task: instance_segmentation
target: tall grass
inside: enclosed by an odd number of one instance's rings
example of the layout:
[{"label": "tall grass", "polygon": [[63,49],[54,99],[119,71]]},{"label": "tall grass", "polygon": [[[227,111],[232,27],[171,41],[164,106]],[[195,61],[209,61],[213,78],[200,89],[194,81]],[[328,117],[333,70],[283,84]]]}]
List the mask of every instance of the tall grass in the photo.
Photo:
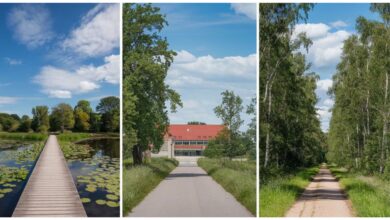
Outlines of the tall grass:
[{"label": "tall grass", "polygon": [[21,133],[16,133],[0,132],[0,139],[8,140],[12,140],[29,141],[44,141],[47,139],[48,135],[43,133],[25,133],[19,132]]},{"label": "tall grass", "polygon": [[217,182],[227,191],[229,192],[243,205],[254,215],[256,215],[256,161],[240,161],[222,160],[216,159],[202,158],[198,160],[198,165],[201,167]]},{"label": "tall grass", "polygon": [[165,158],[152,158],[149,162],[143,165],[139,166],[133,166],[131,158],[124,160],[123,173],[123,185],[122,189],[123,195],[123,215],[125,216],[139,203],[175,168],[179,164],[176,160]]},{"label": "tall grass", "polygon": [[301,192],[303,192],[307,185],[310,183],[311,177],[318,173],[318,167],[311,167],[313,168],[308,168],[298,171],[297,173],[291,174],[280,175],[269,180],[265,183],[260,185],[260,217],[283,217],[288,210],[294,203],[299,196]]},{"label": "tall grass", "polygon": [[345,169],[333,166],[330,167],[332,172],[340,181],[341,185],[347,193],[352,203],[355,213],[359,217],[390,217],[390,181],[382,179],[376,176],[366,176],[359,174],[350,172]]},{"label": "tall grass", "polygon": [[60,133],[62,134],[58,134],[57,137],[59,141],[71,142],[80,141],[80,140],[90,138],[94,136],[94,134],[90,133]]}]

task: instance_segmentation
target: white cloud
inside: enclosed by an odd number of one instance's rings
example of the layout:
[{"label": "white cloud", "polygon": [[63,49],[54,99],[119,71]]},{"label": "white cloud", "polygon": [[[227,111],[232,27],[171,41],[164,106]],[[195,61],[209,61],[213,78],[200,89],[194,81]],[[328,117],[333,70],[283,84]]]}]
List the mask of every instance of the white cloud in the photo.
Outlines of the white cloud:
[{"label": "white cloud", "polygon": [[0,105],[8,104],[12,104],[16,103],[17,99],[18,98],[12,97],[0,96]]},{"label": "white cloud", "polygon": [[311,38],[313,42],[312,46],[309,48],[308,59],[315,67],[320,68],[327,68],[335,66],[339,62],[342,51],[343,43],[351,34],[351,33],[344,30],[340,30],[333,32],[330,31],[331,27],[327,25],[322,23],[313,24],[307,23],[309,24],[300,24],[296,25],[293,33],[293,37],[296,37],[299,33],[306,32],[307,36]]},{"label": "white cloud", "polygon": [[81,56],[94,57],[108,54],[115,48],[119,48],[119,41],[120,31],[119,26],[120,22],[119,9],[119,4],[99,4],[88,12],[82,19],[80,26],[73,30],[68,38],[62,42],[62,48],[66,51],[72,50],[71,51],[80,55]]},{"label": "white cloud", "polygon": [[330,25],[335,28],[340,28],[348,26],[347,23],[346,23],[342,21],[334,21],[336,22],[332,22]]},{"label": "white cloud", "polygon": [[328,107],[332,107],[334,105],[334,101],[333,100],[328,98],[329,99],[325,99],[323,102],[324,105]]},{"label": "white cloud", "polygon": [[324,91],[328,91],[331,86],[332,86],[333,82],[333,81],[329,79],[325,79],[323,80],[318,80],[316,84],[317,84],[317,89],[320,90]]},{"label": "white cloud", "polygon": [[309,23],[305,24],[298,24],[296,25],[293,33],[292,38],[296,38],[297,37],[299,33],[301,33],[305,32],[307,37],[311,38],[313,40],[317,38],[326,36],[330,28],[328,25],[321,23],[314,24],[312,23]]},{"label": "white cloud", "polygon": [[176,86],[200,85],[209,86],[216,85],[223,82],[252,81],[256,79],[256,55],[254,54],[245,57],[239,56],[235,56],[216,58],[210,55],[197,57],[186,51],[179,51],[177,56],[175,58],[174,62],[168,72],[168,82]]},{"label": "white cloud", "polygon": [[42,91],[50,97],[61,98],[71,98],[73,94],[87,93],[99,88],[100,88],[100,83],[105,82],[113,84],[118,84],[120,75],[119,70],[119,55],[111,55],[104,58],[105,64],[96,67],[92,65],[80,67],[74,71],[70,71],[50,66],[46,66],[42,68],[39,74],[34,77],[33,81],[42,87]]},{"label": "white cloud", "polygon": [[10,65],[21,65],[22,63],[22,61],[17,59],[13,59],[8,57],[5,57],[4,60]]},{"label": "white cloud", "polygon": [[233,3],[232,5],[231,3],[231,8],[238,14],[243,14],[252,19],[255,20],[256,18],[257,13],[256,4],[250,3]]},{"label": "white cloud", "polygon": [[54,35],[51,29],[51,19],[49,10],[43,5],[39,4],[20,4],[11,10],[8,16],[8,23],[9,27],[13,30],[14,34],[14,38],[31,49],[38,47],[43,45],[52,39]]}]

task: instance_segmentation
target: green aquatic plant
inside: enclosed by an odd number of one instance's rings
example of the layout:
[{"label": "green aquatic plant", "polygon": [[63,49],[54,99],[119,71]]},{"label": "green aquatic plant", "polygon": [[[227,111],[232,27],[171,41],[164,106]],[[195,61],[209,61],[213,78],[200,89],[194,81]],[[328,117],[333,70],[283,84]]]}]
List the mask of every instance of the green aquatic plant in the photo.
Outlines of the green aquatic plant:
[{"label": "green aquatic plant", "polygon": [[107,201],[106,205],[113,208],[118,207],[119,207],[119,203],[118,202],[108,201]]},{"label": "green aquatic plant", "polygon": [[116,195],[112,194],[107,194],[106,197],[107,199],[112,200],[117,200],[120,198]]},{"label": "green aquatic plant", "polygon": [[81,202],[84,203],[90,203],[91,201],[91,199],[89,198],[81,198]]},{"label": "green aquatic plant", "polygon": [[104,205],[108,202],[105,200],[103,200],[99,199],[101,200],[96,200],[96,204],[100,205]]},{"label": "green aquatic plant", "polygon": [[91,154],[93,150],[89,145],[80,145],[68,142],[60,142],[60,146],[65,157],[68,161],[69,164],[70,160],[77,160],[91,157]]}]

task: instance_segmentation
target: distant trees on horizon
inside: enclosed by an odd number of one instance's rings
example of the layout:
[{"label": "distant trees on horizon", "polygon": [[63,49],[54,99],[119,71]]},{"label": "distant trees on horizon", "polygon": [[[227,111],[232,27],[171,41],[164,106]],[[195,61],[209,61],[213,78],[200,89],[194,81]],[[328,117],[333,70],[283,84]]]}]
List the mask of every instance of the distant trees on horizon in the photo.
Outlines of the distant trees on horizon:
[{"label": "distant trees on horizon", "polygon": [[0,113],[0,131],[15,132],[37,132],[44,133],[49,131],[56,132],[58,131],[63,132],[69,131],[84,132],[119,132],[119,120],[120,102],[118,97],[110,96],[101,99],[100,102],[96,108],[96,112],[93,111],[89,101],[85,100],[80,100],[74,108],[70,105],[66,103],[61,103],[52,108],[49,113],[49,106],[36,106],[32,108],[32,119],[28,115],[24,115],[20,118],[17,114]]}]

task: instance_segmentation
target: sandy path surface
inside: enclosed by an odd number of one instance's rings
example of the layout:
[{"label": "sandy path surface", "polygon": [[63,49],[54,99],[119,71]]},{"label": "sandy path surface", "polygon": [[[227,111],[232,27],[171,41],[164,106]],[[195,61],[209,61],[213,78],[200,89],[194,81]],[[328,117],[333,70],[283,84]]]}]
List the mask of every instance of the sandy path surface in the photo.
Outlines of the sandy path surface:
[{"label": "sandy path surface", "polygon": [[342,190],[337,179],[332,175],[329,169],[325,168],[321,168],[318,174],[316,175],[298,200],[286,214],[286,217],[354,217],[350,207],[350,202],[345,194]]},{"label": "sandy path surface", "polygon": [[162,181],[139,205],[134,208],[132,213],[128,215],[132,217],[253,217],[251,213],[234,198],[231,194],[227,192],[206,173],[206,172],[191,161],[185,161],[172,171],[167,178]]}]

